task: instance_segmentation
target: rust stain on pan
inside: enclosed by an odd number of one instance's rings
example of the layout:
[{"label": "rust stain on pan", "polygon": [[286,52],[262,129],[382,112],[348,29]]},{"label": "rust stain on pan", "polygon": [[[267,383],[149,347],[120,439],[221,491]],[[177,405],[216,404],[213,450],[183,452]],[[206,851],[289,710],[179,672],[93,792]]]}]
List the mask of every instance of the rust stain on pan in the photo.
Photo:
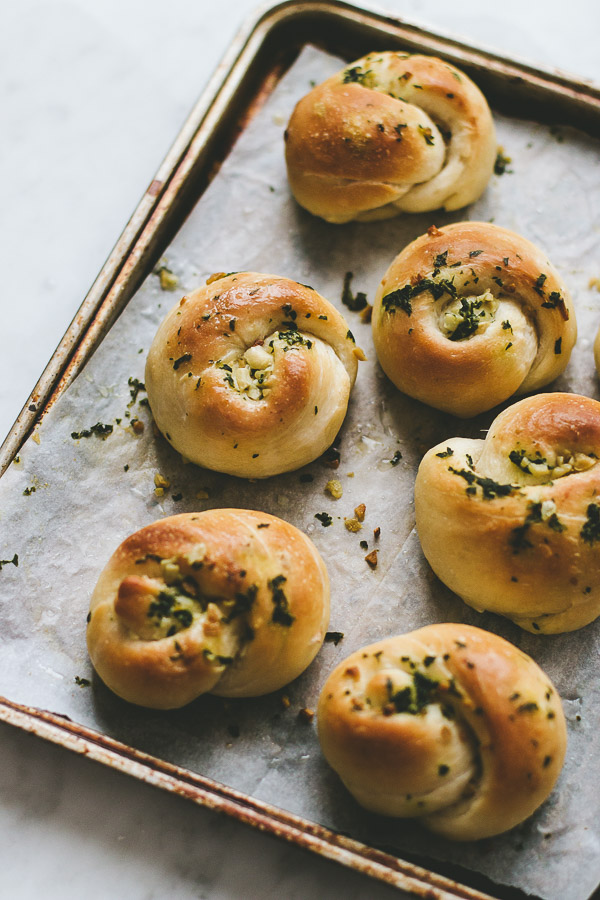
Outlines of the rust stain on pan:
[{"label": "rust stain on pan", "polygon": [[146,193],[152,197],[156,197],[159,193],[163,186],[163,182],[159,180],[154,179],[151,183],[146,192]]}]

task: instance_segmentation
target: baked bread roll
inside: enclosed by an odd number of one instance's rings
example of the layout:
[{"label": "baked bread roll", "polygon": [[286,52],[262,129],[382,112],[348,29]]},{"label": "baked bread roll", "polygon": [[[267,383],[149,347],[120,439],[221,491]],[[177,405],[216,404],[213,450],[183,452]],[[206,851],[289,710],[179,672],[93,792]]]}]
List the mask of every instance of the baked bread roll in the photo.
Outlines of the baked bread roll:
[{"label": "baked bread roll", "polygon": [[438,58],[390,51],[370,54],[354,62],[312,90],[297,104],[286,131],[286,160],[290,187],[297,201],[310,212],[332,223],[388,218],[402,212],[424,212],[442,207],[448,210],[460,209],[480,197],[493,171],[497,151],[494,124],[486,100],[474,83],[462,72]]},{"label": "baked bread roll", "polygon": [[549,795],[563,766],[566,744],[566,727],[559,696],[545,674],[532,659],[498,636],[466,625],[438,624],[376,642],[352,654],[334,670],[323,687],[318,708],[318,731],[324,756],[358,802],[370,811],[389,816],[419,818],[424,826],[452,840],[472,840],[492,836],[510,829],[532,814]]},{"label": "baked bread roll", "polygon": [[536,633],[556,633],[580,629],[600,615],[600,402],[570,393],[539,394],[512,405],[494,420],[485,440],[452,438],[431,449],[420,463],[415,486],[416,525],[424,553],[438,578],[476,610],[488,610],[506,616],[526,630]]},{"label": "baked bread roll", "polygon": [[144,381],[155,422],[165,437],[184,457],[206,468],[243,477],[262,478],[301,467],[318,457],[331,445],[343,421],[359,358],[364,358],[341,314],[312,288],[278,276],[250,273],[235,273],[215,280],[182,299],[161,323],[148,354]]},{"label": "baked bread roll", "polygon": [[486,223],[461,222],[438,229],[434,227],[406,247],[393,262],[379,286],[371,319],[377,356],[387,376],[401,391],[434,407],[462,417],[472,416],[491,408],[515,394],[537,390],[560,375],[566,367],[577,335],[575,315],[567,287],[544,253],[527,240],[506,229]]},{"label": "baked bread roll", "polygon": [[89,654],[96,671],[108,687],[125,700],[143,706],[162,709],[179,708],[206,692],[229,697],[257,696],[274,691],[297,677],[312,661],[323,642],[329,618],[329,585],[325,565],[311,541],[295,527],[267,513],[232,509],[221,509],[178,515],[159,520],[128,537],[115,552],[101,574],[91,599],[87,636]]}]

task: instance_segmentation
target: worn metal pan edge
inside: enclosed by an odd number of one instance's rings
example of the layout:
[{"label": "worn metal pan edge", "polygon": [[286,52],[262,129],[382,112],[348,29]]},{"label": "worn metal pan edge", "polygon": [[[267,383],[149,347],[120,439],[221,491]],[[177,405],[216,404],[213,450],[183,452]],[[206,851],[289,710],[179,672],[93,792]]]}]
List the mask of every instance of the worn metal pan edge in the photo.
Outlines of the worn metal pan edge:
[{"label": "worn metal pan edge", "polygon": [[[363,44],[377,36],[379,41],[439,54],[471,72],[487,72],[511,85],[512,90],[534,91],[555,103],[559,97],[583,117],[590,133],[600,133],[600,88],[563,75],[540,70],[435,34],[417,26],[383,14],[365,10],[337,0],[287,1],[261,11],[245,23],[223,58],[164,159],[0,449],[0,476],[5,470],[41,416],[76,376],[148,272],[152,258],[164,250],[173,218],[186,193],[189,179],[206,162],[210,139],[218,125],[225,120],[236,95],[255,58],[274,34],[301,24],[327,23],[353,30]],[[491,900],[488,895],[244,795],[208,779],[145,754],[57,715],[0,699],[0,720],[149,783],[226,814],[417,896],[435,900],[462,898],[469,900]]]},{"label": "worn metal pan edge", "polygon": [[237,820],[314,852],[326,858],[358,870],[362,873],[409,892],[413,896],[433,900],[495,900],[491,896],[366,845],[197,774],[135,749],[57,714],[22,705],[0,697],[0,720],[152,785],[176,794],[208,808],[224,813]]}]

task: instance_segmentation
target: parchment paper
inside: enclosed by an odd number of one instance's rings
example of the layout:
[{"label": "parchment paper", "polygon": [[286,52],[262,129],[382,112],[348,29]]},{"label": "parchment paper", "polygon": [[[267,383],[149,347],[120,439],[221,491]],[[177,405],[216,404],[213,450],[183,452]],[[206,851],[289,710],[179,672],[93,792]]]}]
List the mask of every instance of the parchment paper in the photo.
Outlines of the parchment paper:
[{"label": "parchment paper", "polygon": [[[372,302],[378,282],[397,251],[429,227],[467,218],[495,221],[542,245],[573,291],[581,336],[566,374],[551,387],[598,396],[591,349],[600,297],[587,283],[599,275],[600,179],[597,143],[578,133],[496,116],[500,141],[512,162],[504,176],[494,176],[482,200],[461,213],[407,216],[377,224],[329,225],[301,210],[289,196],[283,158],[283,131],[294,104],[310,87],[341,67],[341,61],[308,47],[242,136],[219,173],[166,253],[168,265],[180,280],[177,293],[162,292],[156,274],[149,277],[78,379],[49,413],[0,482],[0,559],[9,561],[0,570],[1,615],[0,693],[13,700],[56,711],[126,742],[362,840],[398,853],[451,861],[550,900],[584,900],[600,880],[598,678],[600,621],[576,633],[550,637],[528,635],[498,616],[476,614],[441,585],[425,563],[413,525],[413,481],[422,453],[435,443],[453,435],[481,436],[496,412],[465,422],[436,412],[398,393],[377,365],[368,325],[345,309],[349,324],[369,359],[362,364],[340,440],[341,464],[335,472],[318,461],[297,472],[254,484],[187,465],[154,431],[142,391],[131,406],[129,378],[143,379],[145,355],[160,319],[182,294],[200,285],[212,272],[248,269],[285,275],[310,284],[339,307],[344,272],[354,271],[353,288],[366,291]],[[320,687],[336,662],[365,643],[436,621],[461,621],[485,627],[513,641],[543,666],[563,696],[570,731],[567,763],[553,796],[531,819],[505,836],[459,846],[433,836],[411,822],[397,822],[365,813],[354,802],[321,758],[314,725],[297,719],[301,707],[315,708]],[[112,695],[92,673],[85,647],[85,622],[91,590],[110,554],[129,533],[166,514],[227,506],[255,508],[279,515],[310,534],[327,562],[333,588],[331,630],[345,633],[340,645],[326,644],[310,670],[281,693],[257,700],[225,701],[205,696],[180,712],[159,713],[132,707]],[[342,522],[363,501],[368,509],[362,532],[350,534]],[[98,422],[114,424],[109,437],[71,438]],[[371,572],[358,541],[380,548],[378,568]],[[331,476],[341,479],[344,496],[335,502],[323,489]],[[171,482],[160,500],[153,490],[157,471]],[[314,514],[325,511],[334,518],[331,527],[323,527]],[[146,425],[137,435],[129,423],[135,415]],[[380,543],[373,542],[373,528],[381,526]],[[403,456],[396,466],[390,462],[398,449]]]}]

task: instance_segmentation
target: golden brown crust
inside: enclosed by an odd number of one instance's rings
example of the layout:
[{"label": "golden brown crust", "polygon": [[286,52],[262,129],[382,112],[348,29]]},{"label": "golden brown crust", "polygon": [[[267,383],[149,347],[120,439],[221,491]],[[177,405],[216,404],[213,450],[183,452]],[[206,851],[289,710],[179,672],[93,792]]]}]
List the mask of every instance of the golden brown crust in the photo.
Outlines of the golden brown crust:
[{"label": "golden brown crust", "polygon": [[256,696],[276,690],[298,676],[312,661],[323,641],[329,618],[329,586],[325,566],[312,542],[294,526],[268,514],[248,510],[222,509],[174,516],[160,520],[131,535],[117,549],[102,572],[92,597],[87,637],[90,656],[99,675],[116,694],[135,704],[157,708],[178,708],[208,691],[225,696]]},{"label": "golden brown crust", "polygon": [[262,478],[301,467],[319,456],[333,441],[343,421],[361,355],[342,315],[314,290],[289,279],[254,273],[235,273],[212,282],[183,298],[160,325],[148,355],[145,378],[150,405],[158,428],[181,454],[201,466],[244,477]]},{"label": "golden brown crust", "polygon": [[454,437],[431,449],[420,464],[415,486],[415,507],[417,528],[425,556],[440,579],[474,608],[503,614],[533,633],[556,633],[575,630],[594,620],[600,613],[600,403],[582,396],[557,393],[537,395],[514,404],[495,419],[484,442]]},{"label": "golden brown crust", "polygon": [[358,801],[368,809],[385,815],[419,817],[425,826],[453,840],[471,840],[498,834],[523,821],[548,797],[560,772],[565,756],[566,727],[558,694],[536,663],[508,642],[488,632],[465,625],[439,624],[377,642],[354,653],[336,668],[323,687],[318,708],[319,736],[324,755]]},{"label": "golden brown crust", "polygon": [[297,104],[286,131],[286,159],[291,189],[299,203],[311,212],[333,223],[392,216],[404,211],[419,212],[438,208],[457,209],[475,200],[482,193],[492,172],[496,152],[495,133],[490,110],[481,92],[465,74],[437,58],[393,52],[366,55],[316,87]]},{"label": "golden brown crust", "polygon": [[488,223],[463,222],[431,230],[408,245],[391,264],[378,289],[372,317],[373,335],[378,358],[386,374],[400,390],[434,407],[464,417],[473,416],[509,398],[513,394],[539,389],[561,374],[569,360],[577,333],[574,309],[566,285],[540,249],[513,232]]}]

